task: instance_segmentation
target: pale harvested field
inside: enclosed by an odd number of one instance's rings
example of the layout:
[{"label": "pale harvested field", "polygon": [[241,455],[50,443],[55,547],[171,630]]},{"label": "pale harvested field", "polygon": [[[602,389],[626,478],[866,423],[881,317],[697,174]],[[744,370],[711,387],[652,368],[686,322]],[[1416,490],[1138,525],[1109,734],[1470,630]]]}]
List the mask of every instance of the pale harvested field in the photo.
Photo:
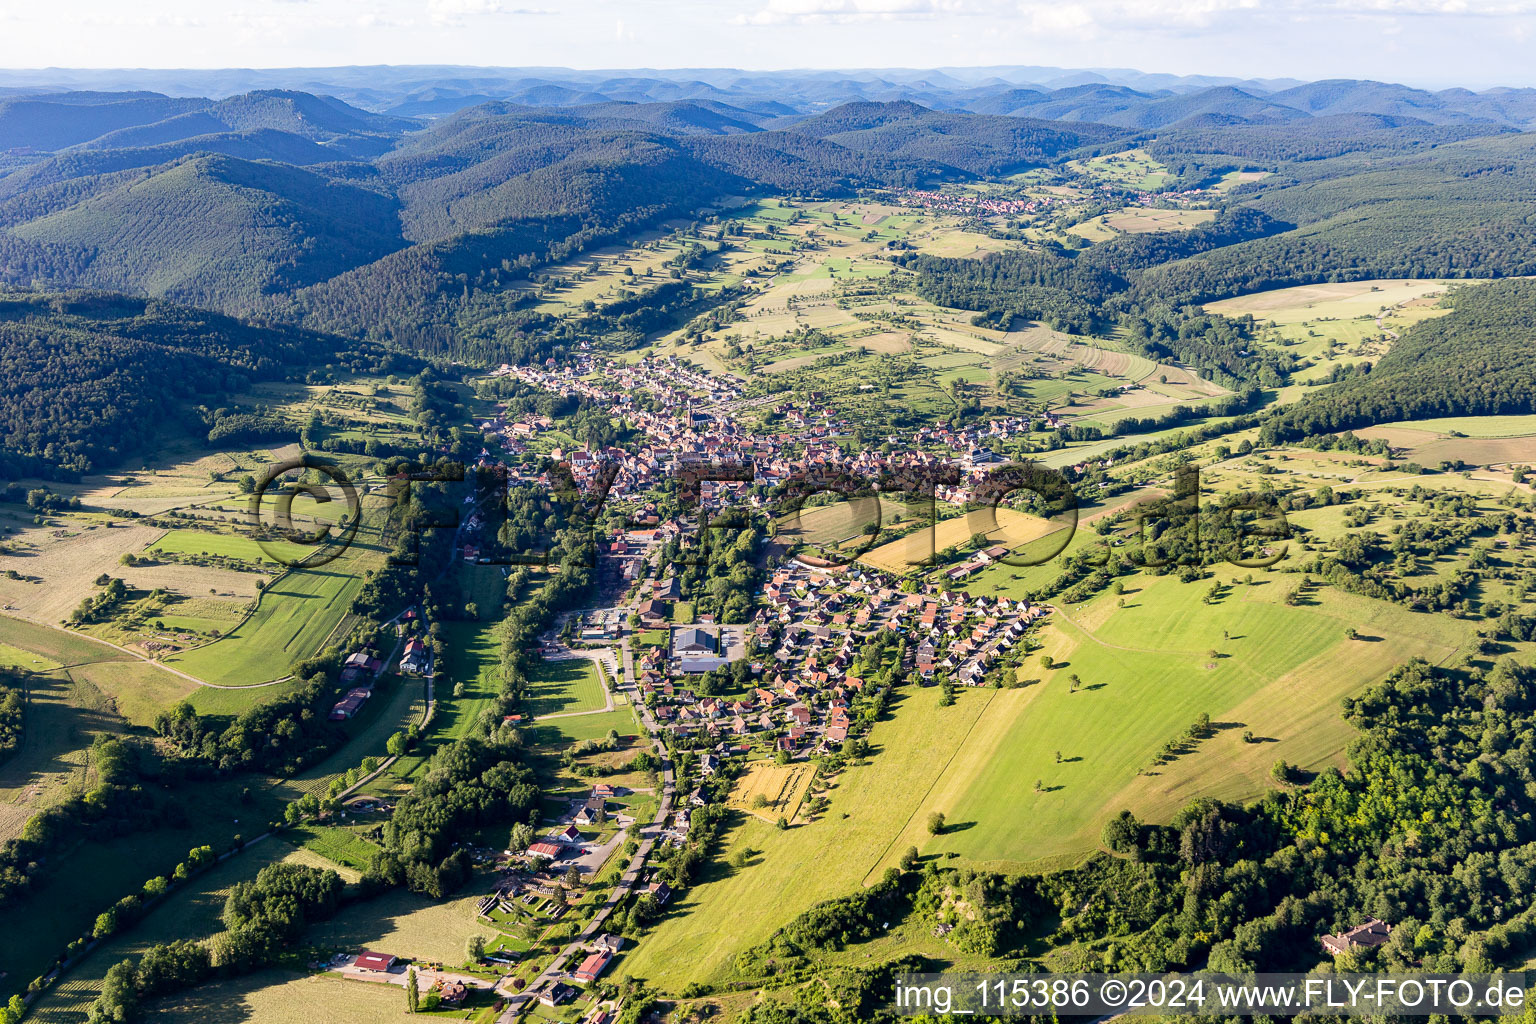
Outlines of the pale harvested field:
[{"label": "pale harvested field", "polygon": [[457,965],[463,960],[466,940],[474,932],[489,939],[496,933],[477,922],[475,906],[480,896],[470,895],[439,903],[404,890],[394,890],[372,900],[352,905],[331,920],[317,925],[306,933],[306,940],[322,947],[335,947],[355,950],[367,948],[386,950],[399,956]]},{"label": "pale harvested field", "polygon": [[1215,219],[1215,210],[1174,210],[1139,208],[1132,208],[1104,216],[1104,222],[1108,227],[1124,233],[1146,233],[1164,231],[1186,230]]},{"label": "pale harvested field", "polygon": [[132,587],[147,590],[159,588],[191,598],[210,597],[210,591],[215,591],[218,597],[244,601],[255,597],[258,592],[256,583],[262,580],[271,581],[271,577],[261,574],[174,563],[160,565],[127,567],[121,566],[111,574],[121,578]]},{"label": "pale harvested field", "polygon": [[[60,530],[45,526],[28,527],[20,535],[12,535],[17,554],[0,555],[0,570],[13,569],[23,576],[42,577],[43,585],[0,578],[0,599],[10,613],[39,622],[56,624],[96,589],[93,581],[103,573],[120,575],[122,554],[141,551],[165,531],[138,525],[120,526],[88,525],[77,519],[59,519]],[[62,532],[65,536],[55,537],[54,532]]]},{"label": "pale harvested field", "polygon": [[243,601],[256,595],[256,574],[170,563],[152,566],[129,567],[120,563],[124,553],[141,553],[166,532],[150,526],[92,523],[76,518],[57,518],[63,537],[55,537],[55,527],[29,525],[10,537],[16,554],[0,555],[0,570],[14,569],[24,577],[40,577],[42,584],[0,577],[0,602],[7,612],[39,623],[58,624],[86,597],[96,592],[95,580],[103,573],[123,579],[133,587],[148,590],[161,588],[193,598],[209,596],[210,591]]},{"label": "pale harvested field", "polygon": [[893,331],[886,331],[877,334],[855,339],[851,339],[851,343],[861,348],[881,354],[896,354],[910,351],[912,347],[910,335]]},{"label": "pale harvested field", "polygon": [[[805,763],[779,765],[770,761],[759,761],[753,763],[737,781],[727,800],[728,807],[745,811],[771,822],[782,816],[790,819],[798,808],[815,775],[815,766]],[[765,797],[769,803],[764,808],[752,808],[752,800],[759,795]]]},{"label": "pale harvested field", "polygon": [[975,258],[992,253],[1004,252],[1018,247],[1017,243],[958,228],[938,228],[933,231],[930,236],[916,241],[919,251],[929,254],[946,257]]},{"label": "pale harvested field", "polygon": [[1171,398],[1180,399],[1196,395],[1214,396],[1226,394],[1227,390],[1212,382],[1204,380],[1194,373],[1182,367],[1165,364],[1155,364],[1155,372],[1140,380],[1143,386],[1167,395]]},{"label": "pale harvested field", "polygon": [[803,508],[797,513],[788,514],[777,520],[779,536],[786,539],[815,544],[843,543],[853,540],[869,540],[862,532],[865,525],[878,523],[883,528],[891,526],[899,517],[908,522],[924,514],[901,503],[889,500],[880,501],[871,495]]},{"label": "pale harvested field", "polygon": [[985,533],[991,543],[1004,545],[1013,550],[1059,529],[1058,524],[1008,508],[989,509],[983,508],[941,522],[934,527],[920,530],[866,553],[860,560],[876,567],[902,575],[949,546],[966,542],[976,533]]},{"label": "pale harvested field", "polygon": [[1448,285],[1445,281],[1420,279],[1378,279],[1356,282],[1329,283],[1263,291],[1207,304],[1205,308],[1211,312],[1234,316],[1250,313],[1259,319],[1285,324],[1328,318],[1346,319],[1378,314],[1383,306],[1392,307],[1427,296],[1445,293]]},{"label": "pale harvested field", "polygon": [[269,970],[237,979],[199,986],[189,992],[152,1003],[146,1017],[161,1024],[364,1024],[405,1022],[418,1019],[406,1013],[403,992],[398,986],[352,982],[331,974],[300,976],[282,970]]},{"label": "pale harvested field", "polygon": [[[1497,416],[1434,420],[1404,424],[1392,424],[1368,428],[1358,432],[1362,438],[1385,440],[1408,458],[1427,466],[1435,466],[1442,461],[1459,460],[1474,465],[1531,464],[1536,462],[1536,416]],[[1469,436],[1462,437],[1450,436],[1452,430]]]}]

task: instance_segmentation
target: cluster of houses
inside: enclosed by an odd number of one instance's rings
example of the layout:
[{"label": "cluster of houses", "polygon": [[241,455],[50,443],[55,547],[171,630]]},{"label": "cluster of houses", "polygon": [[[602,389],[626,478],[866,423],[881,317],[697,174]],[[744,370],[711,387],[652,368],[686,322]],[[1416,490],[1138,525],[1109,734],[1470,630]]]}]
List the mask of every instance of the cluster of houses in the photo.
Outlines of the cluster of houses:
[{"label": "cluster of houses", "polygon": [[999,215],[1010,216],[1036,213],[1062,201],[1060,197],[1048,195],[1027,199],[1006,199],[959,192],[915,189],[899,189],[896,193],[896,202],[902,206],[932,210],[963,216]]},{"label": "cluster of houses", "polygon": [[577,486],[586,490],[613,473],[607,495],[620,500],[640,498],[687,467],[733,463],[751,465],[751,480],[696,479],[692,485],[702,508],[765,504],[762,492],[792,481],[847,475],[866,480],[920,478],[923,470],[956,470],[956,480],[938,488],[937,500],[961,504],[974,499],[977,485],[1003,459],[996,446],[1060,422],[1048,412],[1037,418],[1010,415],[957,427],[940,423],[884,438],[886,450],[866,449],[850,457],[836,439],[851,434],[854,425],[810,395],[805,408],[784,400],[770,407],[788,429],[774,434],[755,433],[737,423],[727,409],[742,403],[739,392],[723,378],[708,376],[670,357],[634,365],[599,359],[584,353],[564,365],[504,366],[496,372],[534,387],[590,401],[631,424],[647,441],[630,449],[552,450],[551,457],[567,463]]},{"label": "cluster of houses", "polygon": [[328,716],[331,721],[343,721],[354,717],[369,698],[378,673],[384,667],[381,660],[365,651],[357,651],[349,655],[344,661],[340,679],[343,684],[351,684],[351,688],[333,707]]},{"label": "cluster of houses", "polygon": [[620,794],[614,786],[604,783],[595,786],[589,795],[575,809],[568,822],[564,826],[529,846],[526,853],[530,864],[553,862],[581,852],[585,840],[577,826],[591,826],[600,824],[607,820],[607,802]]},{"label": "cluster of houses", "polygon": [[[754,628],[762,651],[776,638],[771,654],[783,673],[794,674],[799,682],[813,681],[851,661],[858,637],[889,629],[909,639],[910,668],[927,682],[943,671],[962,684],[981,685],[992,665],[1022,639],[1027,629],[1047,613],[1047,607],[1016,598],[977,596],[924,584],[914,593],[903,592],[888,574],[858,564],[846,570],[820,569],[792,560],[776,572],[765,587],[765,605]],[[994,547],[981,554],[992,559],[1006,553]]]},{"label": "cluster of houses", "polygon": [[[775,748],[793,755],[834,750],[849,737],[850,704],[865,687],[854,666],[861,641],[887,629],[909,639],[907,669],[927,683],[942,674],[963,685],[982,685],[998,661],[1022,640],[1028,628],[1047,613],[1047,608],[1021,599],[981,596],[924,585],[914,593],[904,592],[890,574],[860,564],[844,569],[817,568],[793,559],[779,568],[763,587],[761,608],[746,627],[742,652],[750,651],[753,689],[733,699],[700,695],[690,676],[730,663],[716,628],[702,626],[674,627],[669,646],[645,648],[637,660],[638,687],[659,725],[671,734],[710,740],[726,751],[752,742],[755,735],[771,734]],[[1007,552],[994,547],[977,555],[989,562]]]}]

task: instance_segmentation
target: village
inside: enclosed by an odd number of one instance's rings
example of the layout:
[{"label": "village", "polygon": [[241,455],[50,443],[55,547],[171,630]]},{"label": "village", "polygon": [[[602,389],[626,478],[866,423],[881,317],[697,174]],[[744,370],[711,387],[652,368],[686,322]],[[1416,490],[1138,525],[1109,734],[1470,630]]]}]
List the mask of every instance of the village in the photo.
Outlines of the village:
[{"label": "village", "polygon": [[[704,510],[743,505],[763,509],[770,489],[834,474],[872,481],[909,479],[939,471],[955,471],[955,481],[939,484],[935,497],[958,507],[972,500],[990,469],[1006,461],[993,449],[1041,428],[1056,428],[1061,423],[1048,412],[1035,416],[1005,415],[957,428],[943,423],[919,427],[906,436],[888,435],[879,449],[868,445],[850,455],[838,439],[852,435],[853,424],[816,405],[802,407],[787,399],[770,406],[789,429],[771,434],[756,434],[739,425],[730,413],[743,402],[739,388],[669,357],[635,365],[597,359],[584,353],[565,366],[501,367],[493,375],[509,376],[531,387],[589,401],[643,433],[646,442],[626,447],[548,451],[551,459],[568,464],[576,484],[585,490],[601,477],[609,485],[609,499],[640,500],[664,481],[697,466],[697,500]],[[530,424],[496,418],[480,422],[481,431],[498,436],[509,455],[527,454]],[[750,466],[750,479],[713,479],[703,467]],[[548,485],[548,473],[536,473],[525,478]]]}]

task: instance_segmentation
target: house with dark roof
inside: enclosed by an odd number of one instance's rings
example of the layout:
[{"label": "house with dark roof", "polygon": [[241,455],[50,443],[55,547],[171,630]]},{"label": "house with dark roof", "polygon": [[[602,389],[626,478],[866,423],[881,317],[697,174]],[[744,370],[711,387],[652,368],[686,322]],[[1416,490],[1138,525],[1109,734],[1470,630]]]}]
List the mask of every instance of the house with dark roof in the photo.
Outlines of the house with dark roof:
[{"label": "house with dark roof", "polygon": [[707,630],[697,627],[687,627],[678,630],[674,638],[674,652],[679,656],[703,654],[713,654],[716,650],[715,637]]},{"label": "house with dark roof", "polygon": [[1322,936],[1319,941],[1325,950],[1335,957],[1354,949],[1375,947],[1386,943],[1390,937],[1391,927],[1378,919],[1372,918],[1361,924],[1340,933]]}]

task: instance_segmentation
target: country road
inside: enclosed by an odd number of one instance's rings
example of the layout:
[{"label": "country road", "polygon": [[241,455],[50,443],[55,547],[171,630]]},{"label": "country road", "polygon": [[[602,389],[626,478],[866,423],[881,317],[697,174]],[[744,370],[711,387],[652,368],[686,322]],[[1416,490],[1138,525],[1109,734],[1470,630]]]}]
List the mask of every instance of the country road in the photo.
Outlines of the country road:
[{"label": "country road", "polygon": [[[658,725],[640,695],[630,643],[631,632],[627,619],[621,627],[620,654],[623,672],[619,688],[626,693],[639,715],[655,751],[662,761],[662,793],[658,808],[650,824],[642,828],[640,845],[613,891],[575,940],[568,944],[537,977],[522,991],[510,995],[496,1024],[512,1024],[535,998],[537,993],[560,976],[566,963],[603,928],[613,911],[639,881],[647,859],[671,811],[675,795],[674,766],[661,739]],[[643,585],[636,587],[636,595],[623,607],[632,612],[638,605]]]}]

